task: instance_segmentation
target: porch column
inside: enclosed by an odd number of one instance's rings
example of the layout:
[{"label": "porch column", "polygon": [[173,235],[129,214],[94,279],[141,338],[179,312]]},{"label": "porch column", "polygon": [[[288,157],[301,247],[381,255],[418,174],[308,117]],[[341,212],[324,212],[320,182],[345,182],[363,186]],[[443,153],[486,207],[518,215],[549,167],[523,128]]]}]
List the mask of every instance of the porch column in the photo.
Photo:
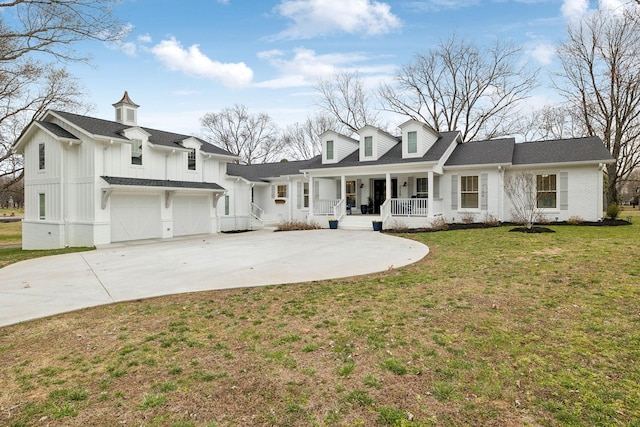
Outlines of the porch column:
[{"label": "porch column", "polygon": [[390,173],[386,173],[386,194],[385,201],[391,199],[392,197],[392,189],[391,187],[392,183],[391,179],[391,175]]},{"label": "porch column", "polygon": [[504,182],[505,170],[503,166],[498,166],[499,175],[498,204],[499,202],[498,209],[498,218],[500,222],[504,221]]},{"label": "porch column", "polygon": [[434,205],[434,174],[432,170],[431,169],[428,173],[428,208],[427,215],[428,213],[428,218],[432,218],[434,213],[433,207]]},{"label": "porch column", "polygon": [[[341,201],[346,199],[346,177],[345,175],[341,175],[340,180],[340,197]],[[343,216],[346,215],[346,200],[345,202],[342,206],[340,214]]]},{"label": "porch column", "polygon": [[314,213],[314,178],[311,176],[309,176],[308,192],[309,196],[309,212],[308,216],[313,217]]}]

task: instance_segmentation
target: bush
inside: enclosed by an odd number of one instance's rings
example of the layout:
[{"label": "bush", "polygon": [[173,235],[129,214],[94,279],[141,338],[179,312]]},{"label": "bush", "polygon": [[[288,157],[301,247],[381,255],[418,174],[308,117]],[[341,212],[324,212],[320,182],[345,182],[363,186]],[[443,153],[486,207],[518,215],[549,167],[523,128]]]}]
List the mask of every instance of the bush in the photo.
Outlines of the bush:
[{"label": "bush", "polygon": [[409,231],[409,228],[405,222],[401,220],[395,219],[391,222],[390,226],[391,230],[395,231],[396,232],[405,232]]},{"label": "bush", "polygon": [[291,221],[287,221],[280,223],[276,229],[276,231],[287,231],[302,230],[306,230],[321,229],[320,225],[315,222],[309,222],[297,220],[293,220]]},{"label": "bush", "polygon": [[567,224],[570,225],[578,225],[584,222],[583,218],[582,218],[578,216],[572,216],[567,219]]},{"label": "bush", "polygon": [[613,203],[609,205],[609,206],[606,213],[606,216],[612,220],[616,220],[618,216],[620,213],[620,208],[618,204],[614,203]]},{"label": "bush", "polygon": [[440,216],[436,218],[431,222],[431,227],[433,230],[442,231],[448,230],[449,227],[444,217]]},{"label": "bush", "polygon": [[469,212],[463,212],[461,215],[461,219],[462,223],[467,224],[469,224],[474,223],[475,219],[475,213]]},{"label": "bush", "polygon": [[486,213],[482,223],[486,226],[494,227],[499,226],[500,222],[497,217],[490,213]]}]

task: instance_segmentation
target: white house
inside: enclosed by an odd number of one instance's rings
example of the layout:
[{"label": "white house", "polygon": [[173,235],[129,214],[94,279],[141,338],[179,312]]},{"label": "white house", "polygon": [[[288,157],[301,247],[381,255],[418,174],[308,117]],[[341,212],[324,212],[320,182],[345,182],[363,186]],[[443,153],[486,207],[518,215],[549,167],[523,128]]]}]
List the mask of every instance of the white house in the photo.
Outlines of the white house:
[{"label": "white house", "polygon": [[591,222],[601,218],[603,205],[603,166],[614,161],[598,137],[516,144],[513,138],[463,143],[459,132],[437,132],[425,124],[412,119],[400,125],[401,135],[397,137],[369,125],[361,129],[356,139],[331,131],[322,134],[322,155],[309,160],[240,166],[235,155],[195,137],[141,127],[137,123],[137,107],[126,93],[115,105],[115,121],[111,121],[58,111],[49,111],[28,125],[13,147],[24,156],[25,214],[23,222],[23,249],[40,249],[108,244],[113,242],[245,230],[290,220],[314,221],[326,228],[328,218],[339,219],[339,227],[371,229],[371,220],[383,221],[383,226],[427,227],[438,218],[454,223],[471,214],[479,221],[489,215],[501,221],[510,221],[512,207],[504,189],[505,176],[523,170],[535,173],[545,215],[552,220],[565,220],[575,216]]},{"label": "white house", "polygon": [[241,177],[254,184],[253,199],[263,222],[276,223],[285,220],[310,220],[326,227],[328,218],[339,219],[339,227],[371,229],[371,220],[383,221],[385,228],[400,226],[412,228],[428,227],[437,217],[451,223],[470,216],[479,222],[489,217],[502,221],[512,221],[512,205],[504,190],[505,177],[519,171],[529,171],[535,174],[541,212],[551,221],[564,221],[574,216],[586,221],[597,221],[603,216],[603,165],[614,161],[598,137],[523,143],[517,143],[511,138],[463,143],[459,132],[437,132],[425,124],[414,120],[400,124],[401,136],[395,137],[373,126],[366,126],[359,131],[357,140],[329,130],[322,135],[322,155],[307,161],[249,166],[228,164],[228,175]]},{"label": "white house", "polygon": [[239,184],[240,178],[227,179],[225,163],[238,160],[231,153],[194,137],[141,127],[137,123],[137,107],[126,93],[115,105],[115,122],[58,111],[49,111],[41,118],[30,123],[14,145],[14,150],[24,155],[25,214],[23,222],[23,249],[44,249],[71,246],[90,246],[137,239],[162,238],[221,231],[248,227],[249,207],[246,203],[238,204],[233,197],[247,193],[243,200],[248,199],[250,188],[247,184]]}]

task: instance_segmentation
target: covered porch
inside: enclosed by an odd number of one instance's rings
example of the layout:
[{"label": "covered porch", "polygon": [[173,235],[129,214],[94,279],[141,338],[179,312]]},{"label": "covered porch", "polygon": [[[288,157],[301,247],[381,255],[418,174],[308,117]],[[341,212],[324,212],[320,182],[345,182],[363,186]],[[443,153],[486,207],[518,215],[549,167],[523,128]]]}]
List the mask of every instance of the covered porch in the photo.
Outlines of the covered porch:
[{"label": "covered porch", "polygon": [[370,221],[382,221],[384,229],[400,226],[415,227],[424,227],[429,225],[433,218],[441,214],[442,210],[440,194],[440,174],[430,171],[406,171],[360,174],[345,174],[329,176],[319,176],[309,175],[309,218],[318,222],[323,226],[329,218],[339,220],[339,228],[363,228],[362,223],[371,226]]}]

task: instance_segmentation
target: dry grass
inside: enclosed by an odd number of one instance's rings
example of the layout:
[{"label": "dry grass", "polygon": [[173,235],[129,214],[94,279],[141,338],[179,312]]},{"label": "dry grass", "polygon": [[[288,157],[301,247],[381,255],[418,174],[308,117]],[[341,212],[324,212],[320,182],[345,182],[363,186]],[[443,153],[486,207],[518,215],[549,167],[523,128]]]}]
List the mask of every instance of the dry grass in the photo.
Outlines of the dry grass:
[{"label": "dry grass", "polygon": [[21,245],[21,240],[22,232],[21,230],[22,224],[19,220],[14,222],[8,222],[6,223],[0,222],[0,247],[5,246],[12,246]]},{"label": "dry grass", "polygon": [[640,415],[640,332],[639,328],[640,220],[631,227],[554,227],[556,234],[509,233],[506,227],[411,235],[431,246],[430,256],[412,266],[359,278],[172,296],[95,308],[0,329],[0,424],[13,426],[34,425],[69,426],[153,425],[172,426],[308,425],[395,426],[468,425],[496,426],[637,425]]}]

